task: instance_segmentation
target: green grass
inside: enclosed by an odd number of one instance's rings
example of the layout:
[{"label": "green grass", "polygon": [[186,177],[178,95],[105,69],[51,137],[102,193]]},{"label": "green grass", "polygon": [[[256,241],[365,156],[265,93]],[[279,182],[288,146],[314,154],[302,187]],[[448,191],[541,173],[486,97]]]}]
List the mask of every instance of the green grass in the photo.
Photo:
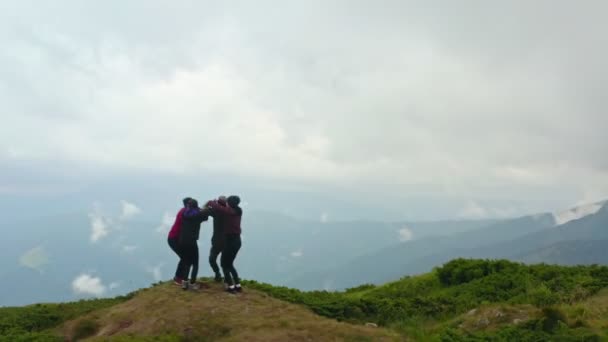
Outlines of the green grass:
[{"label": "green grass", "polygon": [[[112,339],[120,341],[178,341],[184,339],[184,331],[209,340],[221,339],[226,340],[265,338],[308,338],[311,332],[322,333],[325,338],[359,341],[371,340],[380,335],[392,340],[396,334],[413,341],[595,341],[608,340],[608,266],[583,266],[525,265],[502,260],[478,260],[456,259],[424,275],[409,277],[380,286],[365,285],[339,292],[317,291],[307,292],[250,281],[244,282],[245,293],[235,298],[221,292],[221,286],[213,284],[209,290],[200,294],[179,291],[173,286],[163,283],[127,296],[60,304],[37,304],[24,307],[0,308],[0,341],[62,341],[64,336],[80,338],[111,333]],[[356,324],[372,322],[388,329],[366,330],[356,326],[342,325],[314,316],[307,309],[325,317]],[[192,311],[207,314],[180,316]],[[234,300],[230,307],[223,303]]]},{"label": "green grass", "polygon": [[109,307],[125,301],[131,298],[135,293],[110,299],[105,299],[83,300],[75,302],[63,303],[36,304],[22,307],[0,307],[0,341],[63,341],[51,329],[67,321],[96,310]]},{"label": "green grass", "polygon": [[[552,339],[591,341],[606,336],[606,329],[600,329],[587,322],[596,319],[606,323],[606,316],[585,317],[581,313],[575,322],[565,318],[561,320],[546,316],[551,312],[563,312],[590,298],[608,286],[608,268],[603,266],[585,266],[567,267],[541,264],[529,266],[504,260],[476,260],[456,259],[430,273],[414,277],[407,277],[395,282],[380,286],[367,285],[341,292],[314,291],[307,292],[248,281],[247,286],[263,291],[276,298],[307,306],[317,314],[349,322],[375,322],[399,331],[410,337],[425,340],[457,341],[466,340],[497,340],[545,340],[548,336]],[[503,305],[506,309],[526,304],[535,309],[529,312],[526,324],[516,325],[506,322],[497,325],[491,322],[489,327],[482,327],[476,331],[466,331],[459,327],[459,317],[478,307]],[[503,320],[506,313],[499,312]],[[604,308],[608,309],[608,303],[604,303]]]}]

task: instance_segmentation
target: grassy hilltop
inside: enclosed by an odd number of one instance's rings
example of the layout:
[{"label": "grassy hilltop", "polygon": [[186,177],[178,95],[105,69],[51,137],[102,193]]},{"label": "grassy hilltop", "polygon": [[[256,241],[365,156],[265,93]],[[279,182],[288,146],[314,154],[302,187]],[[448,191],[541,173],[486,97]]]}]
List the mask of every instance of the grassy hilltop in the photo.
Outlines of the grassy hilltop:
[{"label": "grassy hilltop", "polygon": [[93,341],[238,341],[395,341],[401,338],[398,333],[383,329],[350,324],[319,316],[304,307],[273,298],[262,292],[250,289],[241,294],[233,295],[224,292],[222,285],[211,283],[209,288],[197,292],[184,290],[166,281],[128,296],[109,300],[93,300],[64,304],[39,304],[25,307],[0,309],[0,340],[5,341],[72,341],[86,338]]},{"label": "grassy hilltop", "polygon": [[[232,295],[222,292],[220,285],[214,284],[198,293],[186,292],[168,283],[161,283],[122,297],[84,301],[62,304],[43,304],[14,308],[0,308],[0,341],[33,340],[56,341],[81,339],[131,341],[135,340],[194,341],[383,341],[403,340],[424,341],[600,341],[608,340],[608,266],[579,266],[525,265],[502,260],[472,260],[456,259],[427,274],[406,278],[380,286],[365,285],[342,292],[306,292],[249,281],[243,294]],[[365,323],[374,323],[380,327],[369,327]]]}]

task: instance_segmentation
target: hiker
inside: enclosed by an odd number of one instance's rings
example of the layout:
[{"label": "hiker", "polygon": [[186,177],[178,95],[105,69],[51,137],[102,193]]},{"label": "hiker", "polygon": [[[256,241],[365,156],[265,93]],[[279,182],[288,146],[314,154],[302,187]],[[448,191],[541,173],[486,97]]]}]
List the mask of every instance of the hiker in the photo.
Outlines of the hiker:
[{"label": "hiker", "polygon": [[[211,215],[213,218],[213,234],[211,240],[211,246],[209,254],[209,263],[215,275],[214,279],[217,283],[222,281],[222,276],[220,272],[220,269],[217,263],[217,258],[222,251],[224,246],[224,234],[222,230],[223,226],[221,220],[221,215],[214,215],[211,209]],[[219,196],[217,201],[218,205],[227,206],[226,196]]]},{"label": "hiker", "polygon": [[[181,276],[182,282],[182,289],[187,290],[188,288],[197,290],[201,287],[196,282],[199,263],[199,252],[197,243],[199,236],[201,223],[208,220],[210,210],[198,208],[198,202],[194,199],[189,200],[186,210],[182,213],[183,221],[179,239],[179,245],[184,257],[184,265]],[[191,270],[190,279],[188,282],[188,276]]]},{"label": "hiker", "polygon": [[226,206],[221,205],[218,201],[211,201],[207,204],[215,218],[220,216],[220,221],[222,225],[225,240],[220,261],[224,276],[224,281],[228,292],[233,293],[242,291],[242,289],[237,271],[234,266],[234,261],[238,252],[241,247],[241,226],[242,210],[239,206],[240,198],[234,195],[228,197]]},{"label": "hiker", "polygon": [[176,285],[181,285],[182,281],[181,275],[184,264],[183,256],[181,251],[179,247],[179,239],[182,223],[182,217],[183,213],[186,209],[188,202],[192,199],[189,197],[187,197],[182,200],[184,207],[180,209],[176,216],[175,221],[173,225],[168,234],[168,243],[170,247],[176,254],[179,258],[179,262],[178,262],[173,280]]}]

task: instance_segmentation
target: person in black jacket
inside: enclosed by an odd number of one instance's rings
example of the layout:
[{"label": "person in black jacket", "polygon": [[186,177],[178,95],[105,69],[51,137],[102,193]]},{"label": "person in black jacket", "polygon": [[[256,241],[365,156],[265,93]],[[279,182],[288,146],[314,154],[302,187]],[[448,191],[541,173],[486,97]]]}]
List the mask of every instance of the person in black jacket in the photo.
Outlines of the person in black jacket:
[{"label": "person in black jacket", "polygon": [[[209,254],[209,263],[212,269],[215,274],[214,280],[217,282],[222,282],[223,279],[217,261],[219,255],[222,251],[224,247],[225,237],[221,220],[221,215],[215,215],[211,211],[211,215],[213,218],[213,234],[211,240],[211,246]],[[217,201],[219,205],[225,206],[227,205],[225,196],[219,196]]]},{"label": "person in black jacket", "polygon": [[[184,266],[182,270],[182,288],[185,290],[189,288],[194,289],[199,289],[199,285],[196,282],[198,272],[199,256],[198,246],[197,242],[199,238],[201,223],[208,220],[209,214],[209,210],[203,210],[198,207],[198,203],[195,199],[191,199],[188,203],[188,207],[183,213],[183,221],[179,239],[180,248],[184,257]],[[191,269],[190,280],[187,280]]]}]

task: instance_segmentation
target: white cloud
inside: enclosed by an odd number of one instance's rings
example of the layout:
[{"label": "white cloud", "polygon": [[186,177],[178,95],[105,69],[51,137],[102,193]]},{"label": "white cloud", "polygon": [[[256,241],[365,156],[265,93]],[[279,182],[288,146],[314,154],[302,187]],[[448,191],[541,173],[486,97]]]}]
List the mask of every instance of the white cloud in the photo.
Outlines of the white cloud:
[{"label": "white cloud", "polygon": [[514,217],[522,213],[522,210],[512,207],[506,207],[502,208],[496,207],[492,207],[488,208],[481,205],[475,201],[468,201],[465,205],[459,212],[457,216],[461,219],[470,219],[474,220],[478,219],[495,218],[507,218]]},{"label": "white cloud", "polygon": [[141,209],[134,204],[126,201],[125,200],[121,200],[122,210],[121,219],[128,219],[133,217],[141,213]]},{"label": "white cloud", "polygon": [[164,265],[164,263],[160,263],[155,266],[148,267],[147,266],[146,271],[151,274],[155,281],[159,281],[162,280],[162,274],[161,269]]},{"label": "white cloud", "polygon": [[109,284],[108,288],[109,290],[113,290],[118,288],[120,287],[120,283],[116,282],[113,282]]},{"label": "white cloud", "polygon": [[327,223],[328,221],[329,215],[326,213],[322,213],[320,217],[320,222],[323,223]]},{"label": "white cloud", "polygon": [[98,297],[104,295],[107,289],[99,277],[94,277],[88,274],[81,274],[74,279],[72,283],[72,288],[75,293],[78,294],[90,295]]},{"label": "white cloud", "polygon": [[98,242],[101,239],[108,235],[110,231],[111,219],[107,217],[102,214],[100,206],[95,203],[93,211],[89,213],[89,217],[90,221],[91,229],[90,241],[94,243]]},{"label": "white cloud", "polygon": [[163,234],[168,233],[174,222],[174,218],[167,212],[165,212],[162,217],[160,225],[156,228],[156,232]]},{"label": "white cloud", "polygon": [[302,257],[304,255],[302,249],[297,249],[299,250],[296,250],[290,253],[291,257],[298,258]]},{"label": "white cloud", "polygon": [[44,247],[38,246],[26,252],[20,257],[19,261],[22,266],[37,270],[40,272],[42,271],[43,267],[49,263],[49,256]]},{"label": "white cloud", "polygon": [[556,225],[561,225],[567,223],[571,221],[580,219],[590,215],[596,214],[605,204],[605,202],[600,202],[598,203],[586,204],[557,213],[553,214]]},{"label": "white cloud", "polygon": [[[8,86],[0,90],[3,124],[0,128],[0,150],[8,161],[43,159],[92,165],[97,169],[168,170],[175,172],[230,172],[269,183],[333,185],[352,191],[373,189],[377,192],[411,190],[423,194],[527,199],[541,191],[545,200],[588,189],[608,189],[608,159],[603,128],[608,126],[602,86],[608,82],[603,63],[608,57],[608,48],[600,42],[607,27],[605,1],[579,6],[573,2],[530,6],[521,2],[502,2],[498,9],[484,3],[470,8],[447,3],[440,7],[397,2],[379,6],[364,2],[348,3],[304,2],[274,5],[273,10],[250,4],[208,6],[205,2],[150,9],[136,26],[131,20],[139,7],[121,8],[125,15],[117,19],[118,3],[100,2],[92,7],[70,4],[35,6],[15,1],[0,10],[0,37],[4,48],[0,56],[0,73]],[[179,123],[213,121],[214,128],[205,133],[207,141],[224,142],[221,151],[212,144],[199,144],[199,126]],[[35,141],[21,133],[30,129],[39,133]],[[162,28],[154,24],[166,20],[180,24]],[[36,30],[21,30],[26,22],[37,22]],[[556,25],[556,18],[567,18],[572,25]],[[464,216],[489,214],[472,208]],[[314,28],[307,24],[311,14],[316,17]],[[170,131],[171,139],[158,139]]]},{"label": "white cloud", "polygon": [[93,203],[93,208],[89,214],[90,224],[91,230],[90,241],[95,243],[108,236],[112,231],[116,231],[122,229],[121,222],[125,220],[133,217],[142,212],[135,204],[122,200],[120,201],[121,207],[121,211],[119,215],[110,216],[103,212],[101,204],[97,202]]},{"label": "white cloud", "polygon": [[131,253],[135,251],[139,247],[136,245],[126,245],[122,246],[122,252],[125,253]]},{"label": "white cloud", "polygon": [[399,241],[401,242],[405,242],[409,241],[413,239],[413,233],[408,227],[404,227],[398,230]]},{"label": "white cloud", "polygon": [[487,210],[474,201],[469,201],[465,206],[460,212],[458,216],[461,218],[466,219],[480,219],[485,218],[489,215],[488,214]]}]

